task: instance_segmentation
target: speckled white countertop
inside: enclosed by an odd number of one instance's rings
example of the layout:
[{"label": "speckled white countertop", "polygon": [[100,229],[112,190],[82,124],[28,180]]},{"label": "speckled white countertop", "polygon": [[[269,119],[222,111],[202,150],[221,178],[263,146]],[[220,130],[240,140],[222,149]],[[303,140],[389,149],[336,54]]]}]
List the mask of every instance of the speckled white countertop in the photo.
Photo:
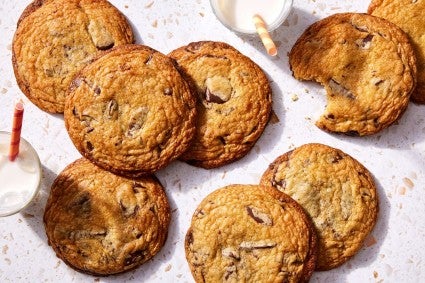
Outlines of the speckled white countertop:
[{"label": "speckled white countertop", "polygon": [[205,170],[192,167],[181,162],[175,162],[157,174],[166,189],[173,210],[168,240],[160,253],[147,263],[135,270],[121,275],[101,278],[80,274],[65,265],[47,244],[42,219],[44,207],[52,183],[58,173],[68,164],[80,157],[67,135],[61,115],[51,115],[41,111],[26,99],[16,85],[11,62],[11,42],[19,16],[30,0],[18,1],[0,0],[0,130],[10,130],[14,100],[22,97],[26,103],[22,135],[38,150],[43,167],[42,187],[38,196],[30,206],[18,214],[0,219],[0,282],[193,282],[184,254],[184,237],[195,207],[210,192],[220,187],[234,183],[258,183],[263,172],[271,161],[288,150],[308,142],[318,142],[339,148],[362,162],[373,174],[378,185],[380,200],[380,211],[377,225],[359,253],[344,265],[331,271],[314,273],[311,282],[425,282],[425,276],[425,106],[410,104],[407,111],[398,123],[373,136],[360,138],[328,134],[315,127],[313,122],[322,112],[326,103],[324,90],[318,84],[297,82],[291,75],[288,65],[287,54],[297,38],[308,25],[328,15],[339,12],[365,12],[370,1],[328,0],[294,0],[294,8],[286,22],[272,34],[279,48],[279,57],[268,58],[258,38],[239,36],[231,32],[218,22],[211,10],[208,0],[111,0],[130,20],[137,34],[137,43],[148,45],[164,53],[193,41],[206,40],[226,41],[259,64],[269,76],[273,90],[274,100],[273,108],[279,119],[278,123],[268,125],[264,134],[249,155],[236,163],[214,170]]}]

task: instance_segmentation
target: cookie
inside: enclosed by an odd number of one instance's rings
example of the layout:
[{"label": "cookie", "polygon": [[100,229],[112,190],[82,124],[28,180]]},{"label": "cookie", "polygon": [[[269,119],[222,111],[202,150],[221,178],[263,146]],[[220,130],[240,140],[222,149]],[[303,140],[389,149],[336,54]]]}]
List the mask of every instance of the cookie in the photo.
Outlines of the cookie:
[{"label": "cookie", "polygon": [[275,160],[264,174],[260,184],[273,186],[292,197],[296,201],[307,211],[315,225],[318,236],[318,253],[317,270],[328,270],[341,265],[353,256],[362,246],[363,242],[374,226],[377,219],[378,209],[378,198],[375,185],[372,177],[368,170],[357,161],[340,150],[321,144],[306,144],[282,155]]},{"label": "cookie", "polygon": [[164,244],[167,237],[167,233],[170,220],[170,210],[167,198],[159,181],[153,175],[137,179],[127,179],[103,170],[84,159],[79,159],[65,168],[54,181],[46,206],[44,214],[44,223],[49,244],[60,259],[76,270],[95,275],[109,275],[123,272],[136,268],[157,254]]},{"label": "cookie", "polygon": [[74,79],[67,96],[64,115],[66,128],[72,141],[81,154],[99,166],[117,174],[134,177],[152,173],[164,167],[184,152],[188,147],[195,134],[196,110],[196,99],[190,91],[188,85],[174,66],[174,62],[166,56],[146,46],[138,45],[127,45],[114,48],[105,53],[83,69]]},{"label": "cookie", "polygon": [[315,268],[316,256],[316,235],[310,220],[303,210],[296,202],[286,195],[271,187],[255,185],[231,185],[215,191],[209,195],[200,203],[193,216],[190,227],[186,235],[185,244],[186,257],[193,276],[196,282],[307,282]]},{"label": "cookie", "polygon": [[172,51],[169,55],[176,60],[180,69],[190,83],[198,96],[197,111],[198,109],[197,129],[196,136],[190,148],[182,155],[181,159],[195,166],[206,168],[215,168],[232,162],[245,156],[251,149],[262,133],[268,121],[272,106],[271,89],[267,78],[259,66],[228,44],[220,42],[202,41],[204,42],[195,42]]},{"label": "cookie", "polygon": [[132,43],[134,39],[132,29],[123,14],[106,0],[35,0],[25,9],[18,22],[12,45],[12,59],[15,76],[18,84],[23,93],[37,106],[42,110],[53,113],[62,113],[64,109],[64,102],[67,89],[74,76],[81,68],[89,63],[93,57],[100,51],[109,49],[115,46]]},{"label": "cookie", "polygon": [[380,0],[372,0],[368,9],[368,13],[389,20],[398,26],[408,34],[414,49],[416,55],[418,72],[417,77],[417,86],[411,97],[412,101],[423,104],[425,104],[425,39],[422,37],[425,32],[425,2],[414,0],[392,0],[388,1]]},{"label": "cookie", "polygon": [[362,136],[376,133],[389,126],[401,117],[408,105],[409,100],[416,84],[416,58],[407,36],[400,28],[386,20],[365,14],[345,13],[333,15],[313,24],[302,34],[293,47],[289,55],[289,61],[294,77],[300,80],[313,80],[323,85],[327,93],[327,105],[324,114],[316,121],[316,125],[320,128],[331,132]]}]

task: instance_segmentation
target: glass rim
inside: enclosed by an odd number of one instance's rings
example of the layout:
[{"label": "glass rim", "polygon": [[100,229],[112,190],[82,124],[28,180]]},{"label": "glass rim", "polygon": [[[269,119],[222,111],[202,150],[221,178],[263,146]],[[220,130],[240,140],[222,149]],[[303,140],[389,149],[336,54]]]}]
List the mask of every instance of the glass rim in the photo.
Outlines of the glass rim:
[{"label": "glass rim", "polygon": [[[0,208],[0,217],[3,217],[10,216],[19,212],[29,206],[29,205],[34,199],[38,193],[40,189],[41,185],[42,173],[42,167],[41,162],[39,156],[37,152],[34,148],[26,139],[21,136],[20,139],[20,143],[24,143],[28,148],[34,155],[36,157],[37,165],[38,165],[39,177],[37,181],[37,185],[30,197],[23,203],[23,205],[18,208],[5,212],[3,212]],[[0,129],[0,135],[4,134],[10,136],[12,132],[5,131],[1,131]]]},{"label": "glass rim", "polygon": [[[220,14],[218,11],[218,7],[214,4],[218,2],[216,0],[209,0],[212,11],[215,16],[219,21],[220,23],[230,30],[236,33],[246,35],[257,35],[257,31],[255,29],[251,30],[249,30],[239,29],[235,27],[230,25]],[[280,13],[276,20],[266,27],[268,32],[271,32],[275,30],[280,26],[282,25],[289,15],[292,9],[293,4],[293,0],[285,0],[284,4]]]}]

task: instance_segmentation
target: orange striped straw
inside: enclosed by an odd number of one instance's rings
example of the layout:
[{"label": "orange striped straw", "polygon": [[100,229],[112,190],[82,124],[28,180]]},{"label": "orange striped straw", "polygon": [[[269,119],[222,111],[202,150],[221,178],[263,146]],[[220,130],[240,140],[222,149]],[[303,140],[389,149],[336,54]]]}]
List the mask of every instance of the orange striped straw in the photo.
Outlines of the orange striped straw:
[{"label": "orange striped straw", "polygon": [[9,159],[10,161],[14,161],[18,155],[19,153],[19,148],[21,132],[22,124],[23,119],[24,105],[22,100],[19,100],[15,105],[14,113],[13,118],[13,124],[12,128],[10,144],[9,153]]},{"label": "orange striped straw", "polygon": [[253,21],[257,31],[268,54],[272,56],[276,56],[277,54],[277,49],[268,31],[267,30],[266,25],[262,17],[257,14],[253,16]]}]

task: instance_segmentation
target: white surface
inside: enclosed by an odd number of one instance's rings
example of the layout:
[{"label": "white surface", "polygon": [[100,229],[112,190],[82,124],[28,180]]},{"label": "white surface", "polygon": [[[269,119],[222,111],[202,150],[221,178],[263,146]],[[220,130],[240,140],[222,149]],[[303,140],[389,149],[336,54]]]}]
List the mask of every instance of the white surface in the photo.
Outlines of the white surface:
[{"label": "white surface", "polygon": [[[42,220],[44,206],[53,180],[64,167],[79,157],[66,132],[61,115],[51,115],[43,112],[26,100],[23,135],[38,151],[44,170],[41,190],[37,198],[27,209],[16,215],[0,219],[0,282],[167,282],[193,282],[184,254],[183,240],[193,212],[198,203],[210,192],[222,186],[234,183],[258,183],[263,172],[271,161],[288,150],[308,142],[319,142],[339,148],[362,162],[373,174],[377,183],[380,200],[379,220],[367,244],[354,258],[339,268],[325,272],[316,272],[310,282],[425,282],[424,254],[425,250],[425,183],[424,179],[425,135],[425,107],[411,104],[399,122],[374,136],[359,138],[328,134],[315,127],[314,121],[324,109],[325,101],[324,90],[316,84],[296,81],[289,70],[287,54],[297,38],[308,25],[330,14],[347,11],[365,12],[370,1],[328,0],[296,0],[293,10],[285,23],[272,34],[279,48],[279,57],[269,58],[256,37],[241,37],[227,30],[214,16],[207,0],[121,0],[110,1],[124,12],[133,25],[137,34],[137,42],[145,44],[165,53],[192,41],[207,40],[226,41],[259,64],[269,76],[274,94],[274,109],[281,122],[269,126],[250,154],[236,163],[210,171],[192,167],[180,162],[175,162],[157,174],[166,189],[173,211],[169,235],[166,245],[154,259],[134,271],[117,276],[99,278],[85,275],[74,271],[57,258],[47,243]],[[17,20],[21,12],[30,1],[12,1],[0,0],[0,110],[0,130],[10,130],[14,100],[23,96],[16,85],[11,64],[11,43]]]},{"label": "white surface", "polygon": [[36,194],[39,187],[41,176],[41,168],[39,159],[36,152],[27,141],[21,138],[19,150],[19,154],[13,162],[8,159],[10,141],[11,137],[10,133],[0,131],[0,212],[0,216],[12,214],[24,208],[32,199]]}]

